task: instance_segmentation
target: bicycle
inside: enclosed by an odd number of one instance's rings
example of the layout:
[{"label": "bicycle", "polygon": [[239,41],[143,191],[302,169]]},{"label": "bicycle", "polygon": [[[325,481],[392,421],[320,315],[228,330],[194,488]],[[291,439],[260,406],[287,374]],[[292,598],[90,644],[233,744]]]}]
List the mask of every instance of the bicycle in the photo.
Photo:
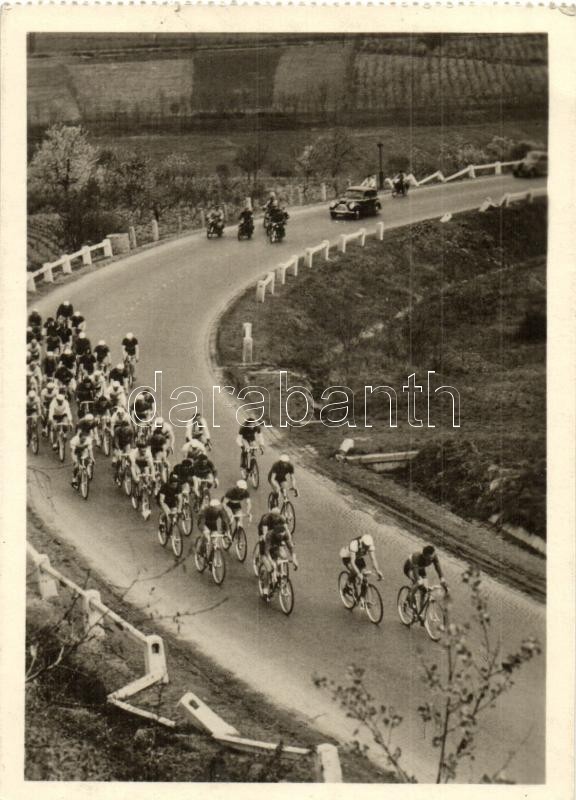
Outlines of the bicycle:
[{"label": "bicycle", "polygon": [[161,487],[168,479],[168,471],[166,461],[162,458],[153,458],[154,466],[154,495],[157,496]]},{"label": "bicycle", "polygon": [[79,460],[78,469],[76,475],[76,491],[79,491],[84,500],[87,500],[89,495],[89,487],[94,475],[94,462],[92,458],[84,456]]},{"label": "bicycle", "polygon": [[58,458],[62,464],[65,460],[66,444],[68,436],[68,422],[53,422],[51,428],[51,434],[52,446],[56,445],[57,453],[58,451]]},{"label": "bicycle", "polygon": [[[294,506],[288,498],[286,489],[281,486],[281,491],[280,498],[275,491],[270,492],[268,499],[268,509],[271,510],[275,505],[280,504],[280,511],[286,520],[290,534],[293,536],[295,531],[296,523],[296,518]],[[294,498],[298,496],[297,490],[291,488]]]},{"label": "bicycle", "polygon": [[344,570],[339,574],[338,581],[338,588],[341,600],[345,608],[350,611],[359,605],[365,612],[369,620],[374,624],[379,624],[383,616],[383,602],[379,591],[375,585],[368,580],[369,576],[372,574],[370,570],[363,570],[359,587],[358,584],[358,579],[352,576],[348,570]]},{"label": "bicycle", "polygon": [[248,451],[243,449],[242,454],[241,475],[243,479],[247,479],[251,484],[255,490],[259,488],[259,468],[256,456],[257,449],[259,449],[262,456],[264,448],[251,445]]},{"label": "bicycle", "polygon": [[126,374],[126,381],[127,387],[130,391],[133,387],[135,379],[135,369],[136,357],[133,355],[125,355],[124,360],[124,366]]},{"label": "bicycle", "polygon": [[202,479],[201,478],[199,486],[199,495],[194,492],[191,506],[198,516],[210,505],[211,495],[210,489],[213,481]]},{"label": "bicycle", "polygon": [[182,492],[181,511],[181,529],[184,536],[188,537],[191,535],[193,528],[193,516],[190,501],[190,492]]},{"label": "bicycle", "polygon": [[281,608],[284,614],[288,616],[292,613],[294,606],[294,590],[289,575],[289,559],[283,555],[276,560],[276,577],[274,581],[271,585],[267,575],[267,571],[265,565],[261,563],[258,578],[259,591],[261,599],[266,599],[264,590],[268,582],[269,585],[269,593],[266,601],[270,603],[277,592]]},{"label": "bicycle", "polygon": [[235,549],[237,559],[241,564],[245,561],[247,553],[247,539],[245,531],[241,523],[243,515],[241,511],[236,511],[233,516],[232,530],[227,522],[223,532],[223,544],[224,550],[228,551],[234,543]]},{"label": "bicycle", "polygon": [[216,585],[221,585],[225,579],[226,571],[226,564],[223,549],[223,533],[219,531],[214,531],[210,533],[212,546],[210,559],[207,557],[205,551],[206,545],[205,538],[202,534],[196,538],[194,549],[194,559],[195,565],[199,573],[203,573],[207,567],[209,568],[213,579]]},{"label": "bicycle", "polygon": [[141,475],[139,482],[132,486],[131,499],[132,506],[136,511],[140,508],[141,513],[144,520],[148,520],[151,514],[150,506],[151,488],[152,477],[147,473]]},{"label": "bicycle", "polygon": [[130,497],[132,493],[132,478],[130,466],[130,457],[128,453],[121,453],[115,464],[114,481],[119,488],[123,487],[126,496]]},{"label": "bicycle", "polygon": [[99,418],[98,426],[97,426],[99,445],[106,457],[110,455],[112,444],[111,419],[108,412],[107,412]]},{"label": "bicycle", "polygon": [[37,455],[39,451],[40,434],[39,429],[39,419],[37,414],[33,414],[27,417],[27,446],[31,446],[32,451],[34,455]]},{"label": "bicycle", "polygon": [[419,591],[414,591],[412,586],[402,586],[397,596],[397,608],[401,623],[410,628],[417,620],[423,625],[429,637],[434,641],[439,641],[446,625],[446,611],[440,602],[436,599],[435,595],[440,589],[446,597],[449,591],[439,584],[425,587],[425,592],[419,610],[416,601],[416,595]]},{"label": "bicycle", "polygon": [[173,553],[176,558],[180,558],[183,551],[183,543],[182,534],[184,533],[183,526],[184,525],[181,508],[171,509],[168,519],[163,510],[160,515],[158,527],[158,538],[161,545],[165,547],[169,538],[171,541],[171,546]]}]

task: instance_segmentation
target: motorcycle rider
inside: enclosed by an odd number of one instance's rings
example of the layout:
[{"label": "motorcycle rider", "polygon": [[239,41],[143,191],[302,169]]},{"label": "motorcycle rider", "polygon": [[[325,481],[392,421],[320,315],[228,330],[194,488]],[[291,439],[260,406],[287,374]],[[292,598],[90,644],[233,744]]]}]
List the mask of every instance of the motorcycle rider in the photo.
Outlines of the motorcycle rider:
[{"label": "motorcycle rider", "polygon": [[240,227],[240,231],[248,233],[246,234],[252,235],[254,228],[253,213],[252,209],[247,205],[240,214],[239,217]]},{"label": "motorcycle rider", "polygon": [[404,172],[400,171],[396,177],[393,182],[394,188],[394,193],[398,195],[406,195],[408,190],[408,184]]},{"label": "motorcycle rider", "polygon": [[216,231],[223,230],[224,226],[224,213],[222,208],[216,204],[213,204],[207,215],[207,225],[209,229],[212,225]]}]

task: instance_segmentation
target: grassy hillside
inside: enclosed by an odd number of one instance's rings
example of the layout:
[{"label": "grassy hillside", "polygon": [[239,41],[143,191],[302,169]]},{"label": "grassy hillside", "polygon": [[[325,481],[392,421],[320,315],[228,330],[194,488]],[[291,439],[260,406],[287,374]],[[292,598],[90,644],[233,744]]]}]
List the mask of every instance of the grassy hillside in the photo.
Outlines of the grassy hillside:
[{"label": "grassy hillside", "polygon": [[42,127],[54,121],[72,121],[120,127],[135,124],[167,128],[176,124],[206,124],[206,117],[232,117],[258,115],[282,120],[286,126],[304,123],[306,119],[333,119],[350,124],[349,113],[362,122],[378,119],[401,121],[409,113],[424,122],[445,119],[447,114],[478,114],[479,109],[488,109],[495,116],[523,109],[543,115],[547,105],[547,54],[545,37],[539,35],[516,37],[482,35],[463,37],[411,36],[369,37],[361,35],[299,39],[246,36],[217,41],[202,39],[127,39],[126,35],[105,42],[98,38],[36,35],[30,44],[28,91],[29,125]]},{"label": "grassy hillside", "polygon": [[[433,220],[389,232],[384,245],[374,240],[344,256],[331,254],[331,263],[304,272],[263,305],[256,304],[252,288],[226,316],[219,342],[222,364],[240,362],[237,333],[243,321],[253,322],[256,359],[306,377],[317,400],[326,386],[349,386],[355,393],[355,428],[314,425],[289,431],[293,443],[313,444],[322,457],[334,452],[345,434],[358,439],[357,446],[367,451],[421,450],[404,479],[415,488],[471,517],[518,524],[545,536],[546,376],[546,205],[537,205],[461,215],[444,226]],[[461,428],[452,428],[452,404],[433,397],[431,421],[435,427],[413,427],[408,424],[406,398],[401,389],[412,372],[425,385],[427,370],[436,371],[432,386],[449,385],[456,387],[461,397]],[[364,406],[365,385],[394,387],[398,396],[398,427],[390,428],[388,407],[377,394]],[[426,416],[425,401],[421,402],[418,417]],[[365,416],[373,428],[364,428]],[[279,407],[274,396],[271,408]]]}]

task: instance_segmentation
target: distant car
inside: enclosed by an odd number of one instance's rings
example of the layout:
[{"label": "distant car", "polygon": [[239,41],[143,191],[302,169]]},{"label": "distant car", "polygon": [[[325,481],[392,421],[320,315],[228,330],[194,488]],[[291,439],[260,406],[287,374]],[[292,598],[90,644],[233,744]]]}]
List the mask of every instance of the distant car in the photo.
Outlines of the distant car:
[{"label": "distant car", "polygon": [[546,151],[538,151],[534,150],[528,152],[523,160],[514,168],[513,173],[516,177],[543,177],[548,175],[548,155]]},{"label": "distant car", "polygon": [[366,216],[370,216],[378,214],[381,208],[376,189],[359,186],[350,186],[342,197],[332,202],[329,207],[331,219],[336,219],[342,217],[350,217],[356,219]]}]

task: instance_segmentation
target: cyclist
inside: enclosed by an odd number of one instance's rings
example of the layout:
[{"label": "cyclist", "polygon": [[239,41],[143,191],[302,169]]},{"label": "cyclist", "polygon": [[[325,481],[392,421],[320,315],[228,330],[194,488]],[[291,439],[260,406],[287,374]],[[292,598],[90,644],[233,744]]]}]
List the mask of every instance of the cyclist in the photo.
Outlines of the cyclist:
[{"label": "cyclist", "polygon": [[[57,392],[56,396],[51,402],[48,414],[48,423],[51,428],[61,425],[66,425],[68,428],[72,427],[72,414],[69,403],[66,397],[66,391],[61,387]],[[53,450],[57,450],[58,446],[56,441],[53,445]]]},{"label": "cyclist", "polygon": [[379,580],[383,579],[383,574],[380,570],[376,555],[373,537],[369,534],[364,534],[351,540],[347,547],[340,549],[340,556],[346,569],[349,573],[350,579],[345,591],[352,592],[351,582],[357,585],[360,580],[360,591],[361,605],[363,605],[365,596],[366,584],[363,578],[366,567],[366,556],[370,556],[371,562]]},{"label": "cyclist", "polygon": [[278,506],[274,506],[270,511],[264,513],[258,523],[257,528],[259,548],[259,555],[261,559],[264,553],[265,538],[268,532],[281,524],[284,526],[287,524],[285,519],[281,514],[281,512]]},{"label": "cyclist", "polygon": [[61,340],[54,328],[51,328],[47,330],[45,346],[46,355],[51,354],[58,358],[61,350],[62,344]]},{"label": "cyclist", "polygon": [[198,439],[193,439],[190,441],[185,443],[182,448],[182,451],[186,457],[190,458],[194,463],[201,454],[206,454],[206,449],[203,443]]},{"label": "cyclist", "polygon": [[193,483],[193,490],[199,503],[201,500],[201,486],[204,482],[209,489],[213,487],[217,488],[218,484],[217,471],[212,461],[207,457],[205,453],[200,453],[193,463],[193,473],[192,477]]},{"label": "cyclist", "polygon": [[158,499],[158,503],[165,515],[168,520],[170,515],[180,509],[181,503],[181,489],[177,474],[171,473],[167,482],[163,484],[159,491]]},{"label": "cyclist", "polygon": [[57,390],[56,385],[53,380],[49,380],[45,387],[41,391],[40,396],[42,412],[42,421],[44,433],[47,434],[50,405],[57,395]]},{"label": "cyclist", "polygon": [[[91,376],[92,384],[94,388],[95,398],[99,398],[104,396],[107,388],[105,377],[102,371],[96,369]],[[109,402],[108,398],[105,399]]]},{"label": "cyclist", "polygon": [[69,322],[74,312],[73,305],[69,300],[64,300],[58,307],[56,314],[57,321],[62,324],[64,324],[69,327]]},{"label": "cyclist", "polygon": [[148,442],[154,462],[160,462],[164,464],[167,470],[169,468],[169,464],[167,452],[167,442],[165,434],[159,429],[153,428]]},{"label": "cyclist", "polygon": [[122,388],[125,392],[126,387],[126,383],[128,375],[124,364],[118,363],[115,367],[110,370],[109,376],[109,380],[111,384],[117,382]]},{"label": "cyclist", "polygon": [[173,429],[170,423],[166,422],[162,417],[157,417],[154,422],[153,431],[164,435],[166,446],[166,451],[167,455],[174,452],[174,448],[175,438]]},{"label": "cyclist", "polygon": [[139,345],[138,340],[133,333],[129,332],[122,341],[122,349],[124,361],[129,359],[132,363],[133,367],[139,360]]},{"label": "cyclist", "polygon": [[66,367],[71,371],[73,371],[75,366],[76,361],[75,356],[70,346],[66,345],[63,350],[59,358],[59,365],[62,365]]},{"label": "cyclist", "polygon": [[110,349],[104,340],[100,340],[94,348],[94,353],[96,357],[97,368],[106,373],[110,366]]},{"label": "cyclist", "polygon": [[245,511],[250,522],[252,518],[251,509],[251,501],[246,481],[241,479],[236,482],[235,486],[231,488],[227,491],[222,499],[223,506],[228,516],[228,522],[232,528],[235,515],[242,510],[243,503],[245,506]]},{"label": "cyclist", "polygon": [[447,590],[447,583],[443,576],[438,556],[433,545],[427,545],[420,551],[412,554],[405,562],[403,567],[403,571],[407,578],[409,578],[412,584],[409,599],[410,604],[414,604],[416,592],[418,592],[420,599],[417,610],[419,611],[422,606],[426,593],[427,582],[426,581],[426,569],[433,565],[443,588]]},{"label": "cyclist", "polygon": [[92,410],[94,401],[94,388],[92,382],[88,376],[87,376],[82,379],[77,388],[76,394],[76,398],[78,409],[78,413],[79,417],[82,417]]},{"label": "cyclist", "polygon": [[40,362],[42,356],[42,352],[38,341],[34,336],[29,343],[27,351],[31,361],[31,363],[36,364]]},{"label": "cyclist", "polygon": [[132,416],[134,421],[144,426],[147,423],[151,423],[153,415],[153,408],[150,403],[148,397],[148,393],[142,392],[137,395],[132,408]]},{"label": "cyclist", "polygon": [[135,486],[139,486],[141,475],[147,475],[151,478],[154,473],[154,466],[151,453],[146,444],[141,443],[130,451],[130,463],[132,476]]},{"label": "cyclist", "polygon": [[85,353],[78,357],[77,367],[78,371],[77,376],[93,376],[95,369],[96,359],[93,353],[89,352],[90,353]]},{"label": "cyclist", "polygon": [[240,467],[244,476],[248,465],[248,454],[251,447],[255,444],[259,446],[262,454],[264,452],[261,427],[254,417],[250,416],[245,421],[240,427],[237,438],[237,443],[241,449],[241,454]]},{"label": "cyclist", "polygon": [[178,464],[176,464],[172,470],[172,474],[176,474],[178,478],[181,489],[183,495],[189,495],[193,481],[194,466],[192,460],[185,458]]},{"label": "cyclist", "polygon": [[210,449],[211,443],[211,434],[206,419],[197,413],[188,423],[186,427],[185,436],[186,442],[190,442],[197,439]]},{"label": "cyclist", "polygon": [[45,378],[50,379],[54,378],[57,367],[57,357],[55,353],[47,351],[43,360],[42,361],[41,370]]},{"label": "cyclist", "polygon": [[220,500],[215,498],[210,501],[209,506],[202,515],[200,520],[199,527],[203,534],[204,554],[207,561],[210,561],[212,554],[212,535],[220,530],[223,530],[227,524],[227,516]]},{"label": "cyclist", "polygon": [[116,424],[113,428],[113,452],[112,465],[115,466],[118,462],[123,454],[127,454],[131,451],[134,440],[134,432],[128,417],[116,422]]},{"label": "cyclist", "polygon": [[72,340],[72,333],[70,328],[63,322],[58,322],[56,328],[56,332],[62,343],[63,347],[70,345]]},{"label": "cyclist", "polygon": [[78,488],[78,481],[77,479],[81,460],[87,457],[93,460],[92,440],[90,435],[82,431],[78,431],[70,441],[70,447],[72,455],[73,467],[73,478],[71,484],[75,489]]},{"label": "cyclist", "polygon": [[262,555],[261,562],[264,566],[266,571],[266,584],[263,588],[263,598],[269,601],[271,587],[274,586],[277,580],[278,561],[284,554],[283,550],[287,549],[295,570],[299,569],[294,544],[285,520],[281,514],[278,519],[267,532],[264,538],[264,551]]},{"label": "cyclist", "polygon": [[28,326],[35,327],[40,327],[42,324],[42,318],[37,308],[33,308],[30,313],[28,317]]},{"label": "cyclist", "polygon": [[100,426],[102,420],[105,418],[110,416],[110,403],[107,397],[101,393],[96,393],[96,394],[93,406],[93,413],[95,417],[97,426]]},{"label": "cyclist", "polygon": [[91,353],[91,343],[85,332],[81,331],[79,334],[75,342],[74,347],[75,353],[77,357],[84,355],[87,353]]},{"label": "cyclist", "polygon": [[127,399],[126,394],[121,384],[115,381],[110,384],[108,391],[108,398],[113,408],[120,408],[127,409]]},{"label": "cyclist", "polygon": [[275,504],[279,503],[282,490],[286,490],[286,484],[290,481],[290,486],[294,492],[295,496],[299,496],[295,480],[294,467],[291,462],[290,457],[286,454],[282,454],[279,460],[274,463],[271,468],[268,475],[268,480],[275,497]]},{"label": "cyclist", "polygon": [[40,398],[38,394],[35,390],[30,390],[27,395],[26,408],[26,412],[27,420],[35,417],[40,420],[41,412],[41,403]]},{"label": "cyclist", "polygon": [[70,318],[70,326],[72,330],[73,336],[77,338],[81,332],[85,330],[86,324],[85,318],[81,312],[77,311],[73,312]]},{"label": "cyclist", "polygon": [[67,393],[70,394],[75,391],[76,384],[72,370],[62,363],[59,364],[54,373],[54,377],[58,382],[59,385],[66,389]]}]

